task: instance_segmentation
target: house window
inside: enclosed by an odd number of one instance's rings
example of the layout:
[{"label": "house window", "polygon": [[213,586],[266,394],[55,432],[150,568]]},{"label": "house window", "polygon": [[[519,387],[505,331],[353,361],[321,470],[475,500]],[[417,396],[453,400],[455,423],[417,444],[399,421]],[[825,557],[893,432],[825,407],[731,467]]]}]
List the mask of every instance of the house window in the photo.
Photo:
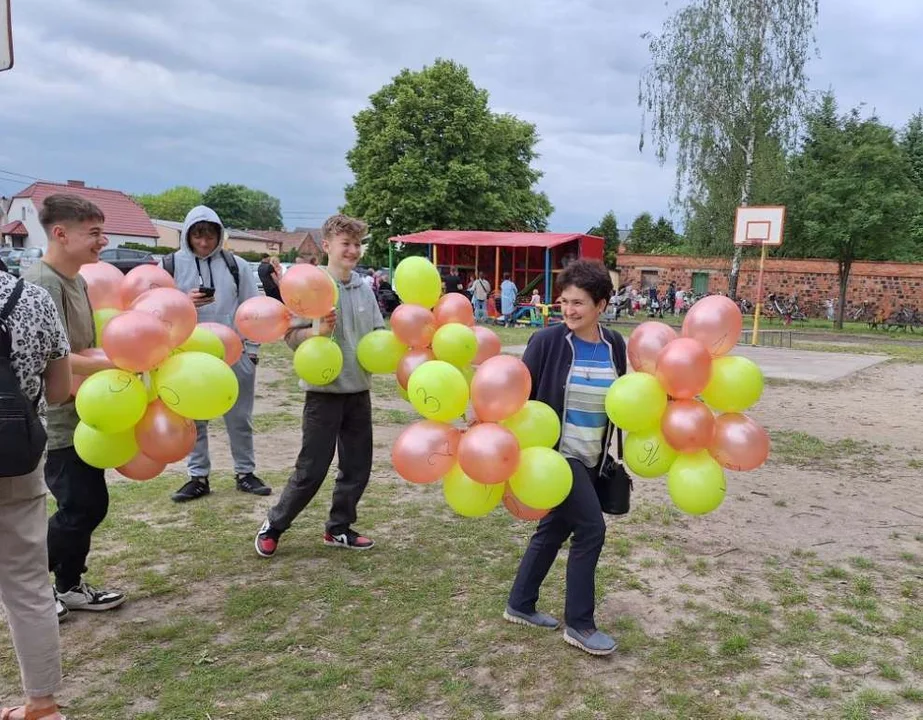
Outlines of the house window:
[{"label": "house window", "polygon": [[21,220],[24,222],[26,219],[26,208],[24,205],[21,209]]},{"label": "house window", "polygon": [[704,295],[708,292],[709,278],[709,274],[704,272],[694,272],[692,275],[692,290],[697,295]]}]

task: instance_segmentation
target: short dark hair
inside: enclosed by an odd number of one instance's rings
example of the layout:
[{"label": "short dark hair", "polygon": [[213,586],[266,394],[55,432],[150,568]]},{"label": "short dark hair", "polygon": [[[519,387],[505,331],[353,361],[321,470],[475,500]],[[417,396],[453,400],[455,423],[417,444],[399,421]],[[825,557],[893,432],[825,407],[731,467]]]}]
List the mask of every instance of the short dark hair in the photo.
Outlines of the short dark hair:
[{"label": "short dark hair", "polygon": [[261,255],[261,259],[266,259],[270,258],[270,255],[267,253],[262,253]]},{"label": "short dark hair", "polygon": [[504,273],[503,275],[503,279],[506,280],[510,279],[510,273]]},{"label": "short dark hair", "polygon": [[560,293],[572,286],[585,291],[590,295],[594,303],[598,303],[603,300],[608,301],[614,288],[609,272],[602,262],[597,260],[579,259],[572,262],[559,274],[557,282]]},{"label": "short dark hair", "polygon": [[69,222],[78,222],[96,221],[101,223],[105,221],[105,215],[99,207],[90,201],[73,194],[58,193],[45,197],[39,215],[39,222],[48,233],[54,225]]}]

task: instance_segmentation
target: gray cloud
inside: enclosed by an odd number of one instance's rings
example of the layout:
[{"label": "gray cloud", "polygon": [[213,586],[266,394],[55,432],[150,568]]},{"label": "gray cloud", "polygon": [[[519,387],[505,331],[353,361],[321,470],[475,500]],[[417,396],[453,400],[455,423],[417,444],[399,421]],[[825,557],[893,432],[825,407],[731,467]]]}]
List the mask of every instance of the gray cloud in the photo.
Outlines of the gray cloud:
[{"label": "gray cloud", "polygon": [[[204,187],[214,182],[243,182],[280,196],[289,225],[315,223],[342,203],[342,187],[351,179],[344,156],[354,139],[351,117],[366,105],[367,97],[404,67],[419,68],[442,56],[466,64],[476,84],[490,91],[492,107],[536,123],[541,137],[539,166],[545,173],[542,184],[557,209],[551,225],[556,230],[585,230],[610,208],[626,223],[643,210],[666,214],[673,183],[672,167],[659,168],[650,152],[637,153],[640,116],[636,103],[638,75],[648,59],[642,31],[657,30],[671,7],[615,0],[461,0],[454,2],[343,0],[336,2],[217,0],[13,0],[16,68],[0,76],[0,168],[53,179],[82,178],[92,184],[139,192],[156,191],[180,182]],[[824,55],[811,66],[814,87],[833,86],[846,107],[865,100],[887,121],[900,125],[917,108],[911,91],[923,60],[913,41],[915,29],[923,26],[923,10],[910,0],[883,2],[872,9],[862,0],[823,4],[819,39]],[[0,194],[16,190],[15,183],[0,179]]]}]

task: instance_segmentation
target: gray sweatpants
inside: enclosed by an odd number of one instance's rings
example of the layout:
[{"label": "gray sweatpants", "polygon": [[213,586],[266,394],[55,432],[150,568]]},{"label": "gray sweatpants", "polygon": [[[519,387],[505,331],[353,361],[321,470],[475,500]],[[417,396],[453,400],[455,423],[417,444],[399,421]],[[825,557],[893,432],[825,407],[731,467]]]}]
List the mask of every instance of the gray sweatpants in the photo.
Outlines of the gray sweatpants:
[{"label": "gray sweatpants", "polygon": [[[254,404],[256,367],[245,353],[232,368],[238,380],[239,386],[239,394],[236,403],[224,417],[235,473],[241,474],[250,473],[256,470],[253,437],[252,416]],[[208,447],[208,421],[196,421],[197,437],[195,446],[187,461],[188,474],[192,477],[207,477],[210,473],[210,461]]]},{"label": "gray sweatpants", "polygon": [[27,696],[40,697],[59,693],[61,681],[61,665],[58,622],[53,592],[48,573],[46,488],[44,480],[44,462],[27,476],[0,478],[0,600],[5,610],[20,667],[23,689]]}]

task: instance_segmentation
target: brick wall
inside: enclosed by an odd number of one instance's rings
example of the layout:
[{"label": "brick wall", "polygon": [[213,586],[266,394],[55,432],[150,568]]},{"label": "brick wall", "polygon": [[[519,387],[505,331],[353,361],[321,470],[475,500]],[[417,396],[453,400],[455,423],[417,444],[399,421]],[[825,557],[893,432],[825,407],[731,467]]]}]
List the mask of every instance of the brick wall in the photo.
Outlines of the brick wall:
[{"label": "brick wall", "polygon": [[[858,262],[852,266],[847,292],[847,309],[869,300],[882,308],[894,309],[904,304],[923,311],[923,264]],[[630,282],[638,286],[643,272],[646,277],[656,277],[661,292],[674,280],[678,288],[689,289],[693,287],[693,274],[702,272],[708,276],[708,291],[727,293],[727,280],[730,264],[730,258],[701,258],[623,254],[617,256],[620,283]],[[802,309],[813,308],[818,315],[825,299],[838,298],[837,262],[826,260],[804,259],[767,259],[764,268],[764,296],[772,292],[786,296],[797,294]],[[748,259],[743,262],[739,278],[738,297],[756,301],[759,259]]]}]

